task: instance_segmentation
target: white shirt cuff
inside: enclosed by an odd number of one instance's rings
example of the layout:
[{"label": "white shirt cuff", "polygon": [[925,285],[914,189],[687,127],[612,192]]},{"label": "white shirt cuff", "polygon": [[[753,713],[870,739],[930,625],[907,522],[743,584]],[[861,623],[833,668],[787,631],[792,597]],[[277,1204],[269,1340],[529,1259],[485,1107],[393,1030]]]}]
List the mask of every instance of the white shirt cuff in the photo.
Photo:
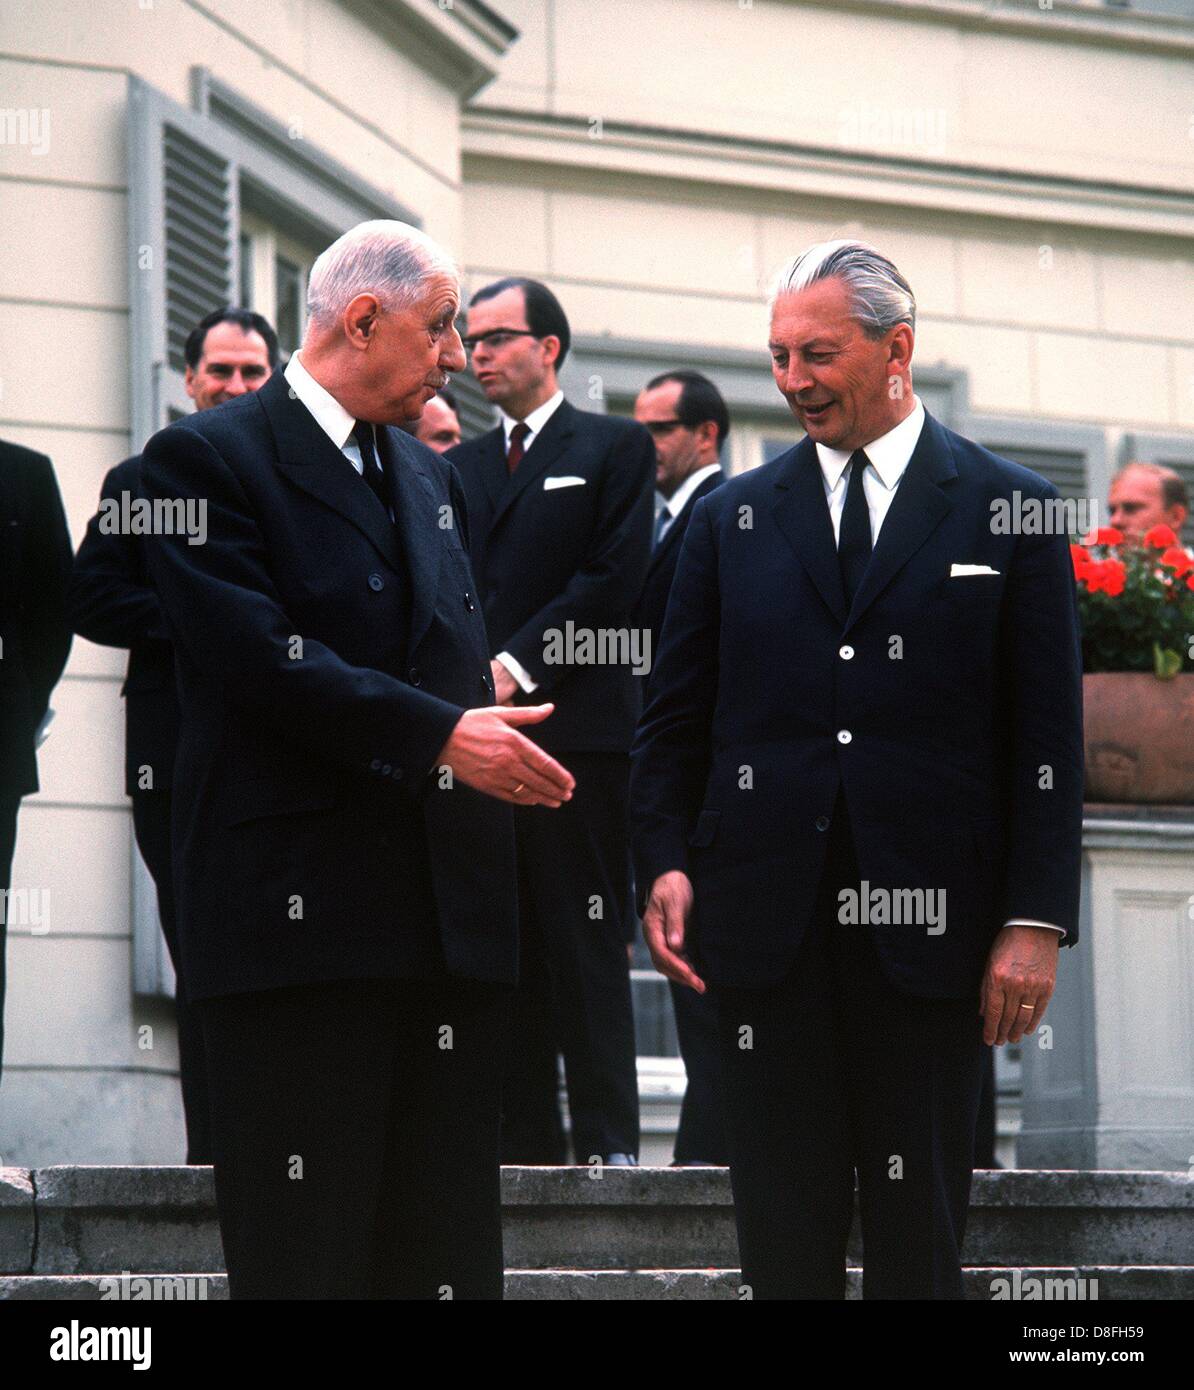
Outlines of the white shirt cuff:
[{"label": "white shirt cuff", "polygon": [[1064,929],[1054,924],[1034,919],[1018,919],[1010,919],[1004,924],[1005,926],[1018,925],[1025,925],[1045,928],[1059,932],[1063,940],[1067,933]]},{"label": "white shirt cuff", "polygon": [[495,657],[509,672],[516,681],[524,693],[532,693],[537,687],[537,683],[513,656],[506,652],[499,652]]}]

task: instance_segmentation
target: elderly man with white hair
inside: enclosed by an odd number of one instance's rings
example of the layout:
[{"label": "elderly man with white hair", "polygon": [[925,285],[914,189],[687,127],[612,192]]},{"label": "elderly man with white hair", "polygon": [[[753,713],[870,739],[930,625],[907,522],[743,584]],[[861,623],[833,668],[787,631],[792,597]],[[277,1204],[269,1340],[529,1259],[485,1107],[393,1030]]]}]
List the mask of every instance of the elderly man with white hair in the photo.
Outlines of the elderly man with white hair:
[{"label": "elderly man with white hair", "polygon": [[150,565],[175,641],[183,725],[175,778],[175,857],[180,941],[190,992],[202,1017],[208,1060],[216,1193],[232,1298],[501,1298],[503,1277],[498,1172],[499,1081],[506,1003],[517,969],[516,873],[510,804],[557,807],[571,796],[572,777],[517,728],[546,718],[552,707],[496,708],[484,624],[469,565],[466,511],[454,469],[401,429],[465,362],[454,322],[460,302],[453,261],[426,235],[400,222],[369,222],[345,234],[317,259],[309,281],[309,326],[300,352],[258,392],[170,426],[146,445],[143,478],[150,498],[180,499],[204,512],[206,538],[166,533],[151,538]]},{"label": "elderly man with white hair", "polygon": [[815,245],[784,268],[771,308],[770,349],[774,379],[807,437],[772,463],[723,484],[698,502],[686,532],[633,756],[632,812],[645,933],[657,967],[673,981],[713,993],[719,1016],[733,1187],[744,1281],[756,1298],[842,1298],[857,1176],[866,1298],[958,1298],[980,1084],[987,1050],[1036,1030],[1054,987],[1059,941],[1077,942],[1083,780],[1080,639],[1067,535],[994,527],[993,516],[1022,499],[1056,499],[1052,484],[943,427],[912,391],[915,300],[901,272],[874,247],[844,240]]}]

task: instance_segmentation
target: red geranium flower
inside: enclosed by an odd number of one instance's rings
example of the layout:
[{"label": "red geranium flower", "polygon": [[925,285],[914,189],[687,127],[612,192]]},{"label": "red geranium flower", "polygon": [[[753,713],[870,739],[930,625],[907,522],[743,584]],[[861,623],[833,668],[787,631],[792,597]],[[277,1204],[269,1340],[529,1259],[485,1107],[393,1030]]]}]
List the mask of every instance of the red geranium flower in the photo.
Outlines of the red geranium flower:
[{"label": "red geranium flower", "polygon": [[[1181,546],[1171,545],[1160,557],[1160,564],[1173,569],[1178,577],[1194,569],[1194,561]],[[1154,528],[1154,530],[1167,529],[1169,528]]]},{"label": "red geranium flower", "polygon": [[1121,531],[1113,527],[1099,527],[1096,532],[1093,544],[1108,546],[1117,546],[1123,543],[1124,537]]},{"label": "red geranium flower", "polygon": [[[1143,543],[1154,548],[1163,549],[1174,546],[1177,541],[1177,536],[1171,528],[1159,523],[1143,535]],[[1162,563],[1168,563],[1163,559]]]}]

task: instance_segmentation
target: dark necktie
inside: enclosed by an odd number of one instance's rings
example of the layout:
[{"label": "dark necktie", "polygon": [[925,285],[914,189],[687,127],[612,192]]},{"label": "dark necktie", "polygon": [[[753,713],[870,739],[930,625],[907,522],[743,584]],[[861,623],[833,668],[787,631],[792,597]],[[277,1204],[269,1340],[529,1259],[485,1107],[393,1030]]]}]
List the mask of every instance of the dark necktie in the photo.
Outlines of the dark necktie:
[{"label": "dark necktie", "polygon": [[851,605],[869,561],[872,549],[872,541],[868,506],[863,486],[863,475],[869,461],[864,451],[860,449],[851,454],[850,472],[844,508],[840,519],[838,549],[839,562],[847,606]]},{"label": "dark necktie", "polygon": [[653,543],[653,550],[659,547],[667,528],[668,523],[671,519],[671,514],[666,505],[660,511],[655,523]]},{"label": "dark necktie", "polygon": [[511,432],[507,460],[508,473],[513,474],[524,454],[524,442],[530,431],[529,426],[524,421],[516,424]]},{"label": "dark necktie", "polygon": [[374,430],[371,423],[357,420],[351,433],[358,444],[362,459],[364,480],[381,504],[387,516],[392,518],[392,504],[386,474],[379,464],[374,441]]}]

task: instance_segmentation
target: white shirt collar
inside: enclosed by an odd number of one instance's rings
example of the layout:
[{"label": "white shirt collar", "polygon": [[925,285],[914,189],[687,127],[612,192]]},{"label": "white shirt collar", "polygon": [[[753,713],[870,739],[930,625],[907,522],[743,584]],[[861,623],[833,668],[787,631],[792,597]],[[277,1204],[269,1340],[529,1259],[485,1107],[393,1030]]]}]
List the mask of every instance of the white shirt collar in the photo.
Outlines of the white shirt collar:
[{"label": "white shirt collar", "polygon": [[665,503],[665,508],[673,518],[678,516],[694,492],[706,478],[721,471],[721,463],[711,463],[697,470],[687,478]]},{"label": "white shirt collar", "polygon": [[[531,438],[539,433],[564,399],[563,389],[557,389],[554,395],[526,416],[524,422],[528,427],[528,433],[524,442],[524,447]],[[501,422],[504,433],[505,443],[508,451],[512,431],[518,421],[507,415],[504,411],[500,411]]]},{"label": "white shirt collar", "polygon": [[[863,447],[874,472],[888,491],[893,490],[900,480],[914,451],[924,424],[925,412],[920,397],[914,394],[914,410],[891,430]],[[854,451],[833,449],[818,442],[815,446],[827,489],[831,491],[838,483]]]},{"label": "white shirt collar", "polygon": [[351,437],[356,420],[321,384],[312,377],[301,362],[299,353],[295,352],[291,357],[284,371],[284,375],[294,394],[309,411],[337,448],[342,450]]}]

